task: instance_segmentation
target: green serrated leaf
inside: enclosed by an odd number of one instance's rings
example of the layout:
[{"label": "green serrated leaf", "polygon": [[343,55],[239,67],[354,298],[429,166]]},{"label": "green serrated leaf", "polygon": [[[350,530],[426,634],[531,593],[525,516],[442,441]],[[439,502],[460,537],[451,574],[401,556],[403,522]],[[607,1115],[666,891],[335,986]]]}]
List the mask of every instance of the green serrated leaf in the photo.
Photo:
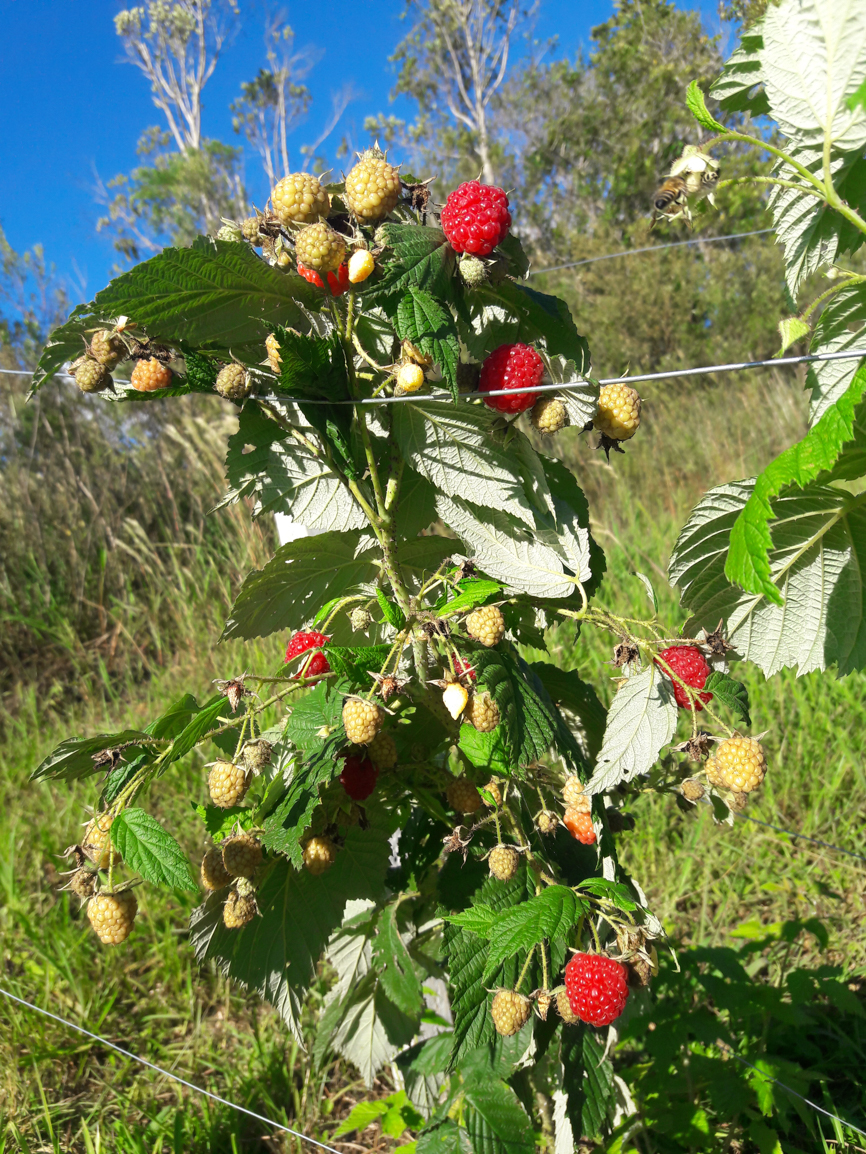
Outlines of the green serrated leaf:
[{"label": "green serrated leaf", "polygon": [[303,764],[295,769],[285,795],[265,820],[262,842],[269,851],[286,855],[297,869],[303,868],[302,838],[309,827],[314,812],[319,804],[319,790],[341,772],[344,764],[337,755],[345,748],[346,738],[341,725],[340,730],[322,742],[320,748],[311,754]]},{"label": "green serrated leaf", "polygon": [[332,401],[348,399],[350,395],[345,359],[339,337],[335,334],[325,337],[313,335],[308,336],[280,327],[275,330],[280,352],[280,386],[283,391],[294,398],[318,398]]},{"label": "green serrated leaf", "polygon": [[320,303],[315,289],[299,277],[290,277],[269,265],[247,245],[201,238],[191,248],[168,248],[117,277],[94,299],[94,308],[99,316],[129,315],[152,339],[204,349],[235,350],[254,344],[262,345],[270,329],[279,324],[304,331],[310,326],[300,305],[314,310]]},{"label": "green serrated leaf", "polygon": [[217,694],[194,715],[178,736],[174,738],[171,750],[164,756],[164,765],[179,760],[187,754],[212,730],[219,727],[221,721],[231,716],[231,706],[225,694]]},{"label": "green serrated leaf", "polygon": [[[578,333],[567,305],[561,299],[537,291],[517,282],[507,280],[496,286],[489,284],[477,287],[472,293],[473,329],[465,334],[475,356],[484,357],[498,344],[515,341],[536,345],[541,343],[548,354],[562,357],[572,362],[580,375],[590,371],[590,355],[586,340]],[[499,314],[504,310],[505,316],[493,317],[490,313]]]},{"label": "green serrated leaf", "polygon": [[374,957],[384,992],[393,1004],[405,1015],[420,1020],[423,1004],[422,987],[409,953],[404,943],[397,924],[398,904],[393,902],[383,911],[378,924],[378,930],[374,942]]},{"label": "green serrated leaf", "polygon": [[713,671],[708,677],[704,686],[704,690],[713,694],[715,700],[721,703],[731,710],[741,718],[748,727],[751,723],[749,712],[749,697],[747,687],[740,682],[719,671]]},{"label": "green serrated leaf", "polygon": [[455,914],[443,915],[445,921],[461,927],[485,940],[489,940],[497,920],[500,916],[498,912],[485,904],[481,903],[470,906],[467,910]]},{"label": "green serrated leaf", "polygon": [[763,87],[760,52],[763,47],[760,20],[743,32],[740,44],[726,62],[719,77],[711,86],[710,93],[723,109],[730,112],[748,112],[754,117],[770,114],[770,105]]},{"label": "green serrated leaf", "polygon": [[616,1098],[613,1066],[605,1056],[605,1037],[582,1023],[563,1032],[561,1055],[563,1071],[563,1088],[567,1097],[567,1112],[574,1134],[594,1137],[602,1133],[615,1107]]},{"label": "green serrated leaf", "polygon": [[160,887],[187,890],[198,890],[187,857],[174,837],[164,830],[158,821],[141,809],[132,808],[123,811],[114,819],[111,829],[111,840],[126,865],[140,874],[144,880]]},{"label": "green serrated leaf", "polygon": [[473,654],[472,663],[476,669],[477,689],[487,689],[496,701],[502,720],[496,731],[501,730],[513,764],[527,765],[545,756],[553,740],[557,727],[557,718],[549,703],[544,701],[529,682],[517,662],[508,654],[489,650]]},{"label": "green serrated leaf", "polygon": [[326,644],[324,650],[333,671],[350,682],[356,687],[370,688],[372,683],[369,675],[370,671],[379,672],[391,651],[390,645],[340,647]]},{"label": "green serrated leaf", "polygon": [[781,345],[777,355],[781,356],[795,343],[809,336],[811,329],[810,325],[798,317],[791,317],[780,320],[778,330],[780,335]]},{"label": "green serrated leaf", "polygon": [[604,878],[592,877],[583,880],[580,884],[581,889],[593,894],[606,898],[620,909],[627,911],[632,911],[638,907],[629,889],[625,884]]},{"label": "green serrated leaf", "polygon": [[513,758],[506,740],[505,732],[501,725],[489,733],[482,733],[465,723],[460,728],[458,741],[460,749],[469,759],[472,765],[493,775],[510,776],[513,768]]},{"label": "green serrated leaf", "polygon": [[693,80],[689,85],[686,94],[686,105],[696,121],[704,128],[711,132],[725,132],[725,127],[710,114],[706,106],[704,95],[699,86],[697,80]]},{"label": "green serrated leaf", "polygon": [[342,685],[334,685],[321,681],[316,687],[294,704],[284,730],[284,738],[305,753],[319,752],[328,736],[337,731],[342,732]]},{"label": "green serrated leaf", "polygon": [[399,339],[410,341],[437,364],[452,393],[452,399],[456,402],[458,397],[457,368],[460,358],[460,350],[456,326],[451,314],[443,305],[427,292],[416,288],[407,293],[400,301],[395,318],[395,325]]},{"label": "green serrated leaf", "polygon": [[563,669],[545,662],[534,662],[530,666],[543,684],[555,705],[565,711],[569,726],[576,734],[587,756],[592,760],[597,757],[602,745],[607,721],[607,712],[593,687],[579,677],[576,671]]},{"label": "green serrated leaf", "polygon": [[74,309],[65,323],[51,331],[40,357],[32,379],[30,395],[34,393],[67,363],[75,360],[84,353],[86,343],[92,330],[99,327],[99,316],[94,315],[94,304],[81,304]]},{"label": "green serrated leaf", "polygon": [[[124,730],[116,733],[95,735],[88,738],[71,738],[61,743],[45,758],[31,775],[31,780],[57,779],[70,781],[80,779],[99,772],[105,773],[105,768],[95,765],[93,758],[95,754],[141,738],[146,738],[147,734],[136,730]],[[143,752],[141,748],[137,747],[124,752],[133,757]]]},{"label": "green serrated leaf", "polygon": [[464,1111],[464,1122],[469,1133],[475,1154],[534,1154],[536,1146],[531,1122],[515,1092],[506,1082],[499,1080],[479,1079],[467,1082],[464,1088],[466,1107]]},{"label": "green serrated leaf", "polygon": [[615,694],[608,713],[604,741],[587,791],[594,794],[608,791],[621,782],[628,782],[638,775],[647,773],[656,761],[661,751],[671,740],[676,729],[677,713],[670,682],[654,663],[628,677]]},{"label": "green serrated leaf", "polygon": [[195,349],[183,347],[186,372],[186,377],[190,387],[197,391],[208,391],[212,390],[217,378],[219,366],[212,358],[204,356]]},{"label": "green serrated leaf", "polygon": [[485,579],[467,579],[458,584],[459,591],[456,596],[437,607],[436,611],[439,616],[444,617],[471,609],[482,604],[502,591],[501,583]]},{"label": "green serrated leaf", "polygon": [[195,811],[204,823],[208,835],[215,842],[220,842],[232,832],[239,823],[244,828],[251,828],[254,817],[254,810],[241,806],[223,808],[215,806],[191,803]]},{"label": "green serrated leaf", "polygon": [[386,622],[399,632],[404,628],[406,621],[405,616],[400,608],[395,603],[390,600],[385,592],[381,587],[377,586],[376,591],[376,597],[384,618]]},{"label": "green serrated leaf", "polygon": [[548,887],[539,894],[517,906],[500,914],[490,930],[490,945],[483,977],[487,982],[509,957],[526,950],[546,939],[564,938],[589,907],[569,888],[557,885]]},{"label": "green serrated leaf", "polygon": [[855,410],[866,390],[866,363],[858,369],[845,393],[827,409],[803,440],[783,451],[760,475],[748,500],[731,531],[729,552],[725,567],[725,576],[748,592],[760,594],[778,605],[783,604],[783,596],[771,572],[770,555],[773,545],[769,524],[774,516],[771,500],[793,483],[803,489],[823,471],[828,470],[835,464],[845,443],[853,437]]},{"label": "green serrated leaf", "polygon": [[393,250],[394,258],[388,262],[382,280],[366,294],[367,299],[376,299],[397,294],[401,295],[414,287],[426,291],[434,297],[451,303],[456,291],[454,280],[456,256],[441,229],[422,226],[387,223],[381,227],[386,244]]},{"label": "green serrated leaf", "polygon": [[517,278],[525,278],[529,270],[530,262],[519,239],[512,231],[503,239],[494,252],[505,255],[509,263],[511,275]]}]

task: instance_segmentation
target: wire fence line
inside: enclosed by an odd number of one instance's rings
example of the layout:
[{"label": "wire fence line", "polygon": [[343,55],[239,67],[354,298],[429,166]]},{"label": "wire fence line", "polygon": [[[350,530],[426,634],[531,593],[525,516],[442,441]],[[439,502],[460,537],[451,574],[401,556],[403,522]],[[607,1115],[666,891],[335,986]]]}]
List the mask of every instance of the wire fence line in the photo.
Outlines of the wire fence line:
[{"label": "wire fence line", "polygon": [[[622,383],[632,384],[643,382],[748,370],[763,367],[771,367],[840,360],[854,360],[866,357],[866,348],[855,350],[810,354],[792,357],[778,357],[762,360],[730,363],[609,378],[591,379],[601,386]],[[443,394],[412,394],[400,396],[363,398],[358,400],[328,400],[317,398],[303,398],[281,395],[282,400],[303,401],[303,405],[358,405],[363,407],[389,404],[444,400]],[[591,378],[579,377],[575,381],[537,385],[526,391],[533,393],[566,392],[584,388]],[[459,395],[459,400],[469,402],[482,398],[513,395],[515,390],[501,389]],[[0,373],[21,376],[33,376],[32,371],[0,369]],[[65,372],[56,372],[51,376],[72,380],[74,376]],[[129,380],[117,380],[117,384],[131,384]]]},{"label": "wire fence line", "polygon": [[593,257],[536,270],[530,269],[528,275],[536,276],[617,258],[662,250],[695,245],[713,243],[767,234],[776,231],[771,228],[721,236],[699,237],[687,240],[621,251]]},{"label": "wire fence line", "polygon": [[45,1016],[85,1036],[181,1085],[214,1101],[240,1112],[276,1129],[298,1138],[332,1154],[343,1154],[332,1147],[278,1122],[222,1097],[171,1072],[87,1029],[56,1014],[15,995],[0,986],[0,994],[18,1004]]},{"label": "wire fence line", "polygon": [[[255,1119],[275,1129],[289,1134],[331,1154],[342,1154],[333,1147],[209,1091],[75,1023],[13,994],[0,986],[0,994],[12,1001],[69,1028],[187,1088],[212,1100]],[[807,1098],[738,1054],[725,1042],[717,1040],[716,1045],[724,1054],[752,1070],[766,1080],[775,1084],[819,1113],[838,1122],[841,1126],[866,1138],[866,1132],[834,1113]]]},{"label": "wire fence line", "polygon": [[866,856],[825,841],[784,828],[751,816],[747,814],[738,814],[739,817],[786,835],[792,838],[807,841],[813,844],[834,850],[847,856],[866,862]]}]

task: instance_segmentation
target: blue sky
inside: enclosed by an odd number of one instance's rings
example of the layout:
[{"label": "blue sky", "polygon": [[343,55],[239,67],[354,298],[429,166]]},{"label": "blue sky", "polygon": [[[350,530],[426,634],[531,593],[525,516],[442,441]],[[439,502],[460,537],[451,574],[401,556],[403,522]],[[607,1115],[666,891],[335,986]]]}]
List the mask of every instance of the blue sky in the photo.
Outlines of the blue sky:
[{"label": "blue sky", "polygon": [[[100,211],[93,198],[98,175],[105,180],[136,165],[135,145],[144,127],[163,122],[142,75],[125,61],[113,25],[113,15],[127,5],[96,0],[6,0],[0,12],[0,106],[3,110],[2,147],[5,179],[0,203],[0,221],[13,247],[21,251],[41,241],[48,257],[69,282],[73,299],[87,299],[107,282],[115,256],[108,240],[94,231]],[[355,141],[363,140],[364,116],[383,111],[410,118],[414,109],[406,103],[388,104],[395,73],[387,58],[404,30],[402,0],[327,0],[327,4],[287,4],[286,14],[295,31],[297,47],[309,45],[323,53],[307,82],[315,97],[311,115],[292,143],[296,147],[316,136],[330,109],[330,92],[349,81],[360,95],[349,107],[333,139],[334,146],[345,132]],[[205,92],[204,134],[234,143],[228,107],[242,80],[251,79],[264,62],[262,34],[264,5],[256,0],[240,0],[244,27],[219,64]],[[542,0],[535,34],[540,40],[557,34],[561,51],[571,55],[588,40],[590,28],[611,16],[613,0]],[[265,199],[255,156],[245,166],[255,201]],[[701,2],[709,26],[718,26],[710,4]]]}]

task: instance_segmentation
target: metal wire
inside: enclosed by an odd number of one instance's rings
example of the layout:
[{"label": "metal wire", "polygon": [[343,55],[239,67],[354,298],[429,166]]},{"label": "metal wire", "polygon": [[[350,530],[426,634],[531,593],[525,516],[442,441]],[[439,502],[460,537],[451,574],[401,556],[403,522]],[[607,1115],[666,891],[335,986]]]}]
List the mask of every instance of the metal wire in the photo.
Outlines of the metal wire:
[{"label": "metal wire", "polygon": [[616,258],[649,252],[653,252],[685,246],[712,243],[771,233],[774,229],[768,228],[748,232],[709,237],[700,237],[678,242],[650,246],[593,257],[538,270],[530,270],[529,275],[540,275]]},{"label": "metal wire", "polygon": [[774,830],[796,839],[804,840],[823,847],[829,848],[848,856],[866,862],[866,855],[860,854],[809,836],[801,834],[753,817],[746,814],[739,814],[741,818]]},{"label": "metal wire", "polygon": [[774,1083],[791,1095],[795,1097],[822,1114],[838,1122],[844,1127],[866,1138],[866,1132],[807,1098],[735,1053],[732,1048],[721,1040],[717,1040],[715,1045],[730,1057],[753,1070],[767,1080]]},{"label": "metal wire", "polygon": [[0,986],[0,994],[21,1005],[37,1012],[63,1025],[84,1035],[134,1061],[155,1071],[163,1076],[215,1101],[247,1115],[276,1129],[290,1134],[332,1154],[342,1154],[330,1146],[282,1124],[257,1113],[194,1084],[134,1053],[119,1046],[105,1038],[13,994]]},{"label": "metal wire", "polygon": [[[858,359],[866,357],[866,349],[812,354],[795,357],[777,357],[772,359],[714,365],[680,370],[671,370],[654,373],[600,379],[597,383],[602,386],[618,383],[635,383],[725,372],[738,371],[761,367],[771,367],[825,361]],[[401,396],[364,398],[359,400],[332,400],[299,398],[281,394],[281,399],[309,404],[326,405],[351,405],[370,406],[430,400],[435,401],[444,399],[442,394],[416,394]],[[587,378],[581,378],[577,381],[534,386],[530,391],[536,393],[551,391],[565,392],[584,387],[587,382]],[[473,401],[482,397],[511,396],[515,390],[501,389],[483,393],[476,392],[460,395],[459,400]],[[0,373],[23,376],[33,376],[31,371],[0,369]],[[51,376],[67,379],[74,379],[69,373],[55,373]],[[122,380],[115,383],[129,385],[129,381]]]}]

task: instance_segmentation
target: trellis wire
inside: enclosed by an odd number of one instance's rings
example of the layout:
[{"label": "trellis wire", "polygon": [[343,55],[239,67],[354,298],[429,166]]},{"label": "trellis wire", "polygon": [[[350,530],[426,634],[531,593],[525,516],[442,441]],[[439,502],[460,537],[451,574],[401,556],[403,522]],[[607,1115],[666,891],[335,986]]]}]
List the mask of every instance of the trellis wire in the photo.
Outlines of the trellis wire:
[{"label": "trellis wire", "polygon": [[772,233],[774,229],[769,228],[742,233],[708,237],[699,237],[682,241],[650,246],[597,256],[538,270],[530,270],[528,275],[541,275],[547,273],[564,270],[611,259],[643,253],[699,244],[712,243]]},{"label": "trellis wire", "polygon": [[[132,1052],[64,1018],[15,995],[0,986],[0,994],[22,1006],[39,1013],[99,1043],[185,1087],[257,1120],[309,1143],[332,1154],[342,1154],[335,1148],[200,1087]],[[866,1132],[802,1095],[733,1051],[727,1043],[717,1039],[716,1046],[730,1057],[753,1070],[762,1077],[774,1083],[815,1110],[839,1123],[844,1128],[866,1137]]]},{"label": "trellis wire", "polygon": [[[601,386],[620,383],[635,383],[725,372],[741,371],[761,367],[772,367],[825,361],[858,359],[866,357],[866,349],[812,354],[794,357],[778,357],[765,360],[731,363],[662,372],[599,379],[597,383]],[[362,398],[358,400],[327,400],[316,398],[299,398],[279,393],[280,399],[291,401],[302,401],[304,405],[349,405],[372,406],[407,402],[434,401],[445,399],[441,394],[416,394],[401,396]],[[564,392],[583,387],[587,382],[586,377],[573,382],[555,383],[535,386],[526,391],[534,393],[551,392]],[[501,389],[459,395],[458,399],[469,402],[482,398],[514,395],[515,390]],[[0,369],[0,373],[23,376],[33,376],[32,371]],[[59,372],[50,375],[72,380],[72,374]],[[117,384],[130,384],[125,380],[118,380]]]},{"label": "trellis wire", "polygon": [[249,1116],[274,1128],[287,1133],[333,1154],[342,1154],[334,1148],[291,1128],[257,1113],[186,1080],[175,1074],[83,1027],[13,994],[0,986],[0,994],[21,1005],[37,1012],[67,1027],[80,1033],[134,1061],[212,1100]]},{"label": "trellis wire", "polygon": [[796,839],[804,840],[823,847],[829,848],[848,856],[866,862],[866,855],[860,854],[821,840],[786,829],[765,821],[758,819],[746,814],[740,814],[739,817],[771,829]]}]

